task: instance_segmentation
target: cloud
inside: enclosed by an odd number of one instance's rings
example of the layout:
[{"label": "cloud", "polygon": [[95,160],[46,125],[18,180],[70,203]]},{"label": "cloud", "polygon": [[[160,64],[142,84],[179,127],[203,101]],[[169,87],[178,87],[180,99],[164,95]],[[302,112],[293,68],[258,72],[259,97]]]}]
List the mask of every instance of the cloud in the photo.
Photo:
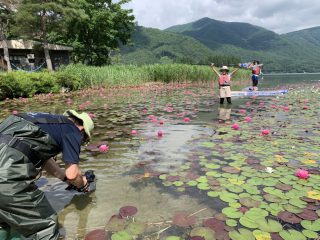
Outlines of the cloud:
[{"label": "cloud", "polygon": [[279,33],[284,33],[312,27],[319,26],[320,1],[308,0],[267,0],[269,1],[245,0],[240,1],[238,0],[133,0],[124,7],[131,8],[140,26],[151,27],[162,29],[175,25],[187,23],[206,17],[218,20],[230,22],[244,22],[263,27],[269,30]]}]

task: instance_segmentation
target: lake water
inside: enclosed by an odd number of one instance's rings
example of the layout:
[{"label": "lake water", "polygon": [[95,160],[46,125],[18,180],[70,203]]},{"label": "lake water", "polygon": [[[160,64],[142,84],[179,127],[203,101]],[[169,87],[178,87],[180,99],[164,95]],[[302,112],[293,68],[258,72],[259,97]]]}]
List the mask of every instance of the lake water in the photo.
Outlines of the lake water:
[{"label": "lake water", "polygon": [[[93,169],[97,177],[97,190],[89,195],[75,195],[64,190],[65,185],[48,176],[39,179],[38,184],[46,193],[54,208],[58,211],[61,230],[66,239],[83,239],[86,234],[95,229],[113,230],[109,237],[113,234],[112,239],[133,239],[134,234],[126,228],[132,221],[145,224],[137,239],[164,239],[175,236],[186,240],[191,234],[192,228],[202,228],[197,235],[210,240],[210,233],[206,233],[209,224],[202,223],[207,219],[214,219],[221,228],[215,230],[216,239],[228,239],[228,233],[240,228],[252,230],[260,227],[251,228],[238,222],[240,217],[234,217],[225,208],[237,209],[246,206],[246,211],[260,201],[259,209],[269,212],[269,219],[276,219],[277,211],[271,209],[270,203],[278,203],[288,205],[292,212],[303,212],[305,203],[290,203],[290,199],[276,194],[275,179],[280,179],[284,174],[289,175],[305,160],[304,155],[296,150],[309,154],[310,167],[319,167],[319,148],[303,146],[303,140],[312,143],[319,139],[319,121],[310,119],[319,119],[319,93],[309,97],[305,105],[312,101],[313,111],[306,116],[294,115],[294,121],[285,108],[297,108],[291,99],[280,100],[283,97],[232,98],[232,106],[218,104],[217,89],[208,84],[190,85],[176,85],[156,86],[152,85],[139,88],[107,90],[103,89],[86,91],[75,94],[59,96],[45,96],[32,100],[24,100],[2,103],[1,118],[13,111],[50,111],[58,114],[69,108],[82,109],[94,113],[95,128],[92,142],[81,151],[81,168],[85,170]],[[315,86],[319,88],[320,75],[265,75],[259,85],[259,89],[273,89],[286,88],[293,91],[297,88]],[[122,223],[115,224],[110,218],[119,213],[119,209],[125,206],[135,206],[139,212]],[[181,227],[181,219],[171,226],[171,222],[178,212],[184,212],[185,221],[191,215],[198,219],[188,227]],[[305,192],[319,191],[319,187],[313,188],[309,185],[291,185],[287,183],[295,178],[294,173],[283,184]],[[239,199],[231,194],[241,195],[245,198],[252,197],[250,203],[238,203]],[[265,170],[268,166],[272,169],[279,169],[279,174],[268,176]],[[295,229],[301,227],[280,222],[284,230]],[[269,128],[273,135],[263,139],[260,132]],[[107,144],[110,148],[108,152],[100,153],[98,147],[102,144]],[[283,158],[289,159],[287,169],[279,164]],[[253,119],[250,127],[243,119],[246,115]],[[252,184],[259,179],[265,179],[268,184]],[[274,146],[278,145],[294,147],[290,151]],[[239,131],[230,128],[235,122],[241,127]],[[300,94],[304,97],[309,95],[302,89],[294,97]],[[265,192],[280,199],[264,197]],[[272,156],[278,161],[275,165],[268,156]],[[313,185],[320,179],[311,177]],[[131,130],[136,130],[137,134],[132,135]],[[163,136],[158,136],[159,131],[163,131]],[[308,134],[300,129],[308,129]],[[246,83],[237,88],[246,87]],[[278,111],[272,109],[275,104]],[[297,101],[303,102],[298,96]],[[320,207],[314,207],[315,211]]]}]

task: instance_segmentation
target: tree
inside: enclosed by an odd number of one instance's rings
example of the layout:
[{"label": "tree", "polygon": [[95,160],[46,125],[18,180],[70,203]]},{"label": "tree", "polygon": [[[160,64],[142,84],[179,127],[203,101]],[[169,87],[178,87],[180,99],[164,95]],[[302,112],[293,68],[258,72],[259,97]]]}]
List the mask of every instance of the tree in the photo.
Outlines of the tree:
[{"label": "tree", "polygon": [[6,1],[2,1],[0,4],[0,41],[2,41],[2,43],[4,50],[4,59],[6,62],[7,66],[7,70],[10,71],[12,70],[9,55],[9,51],[7,41],[7,35],[8,37],[10,23],[12,22],[12,18],[13,14],[16,4],[18,4],[18,1],[8,0]]},{"label": "tree", "polygon": [[51,71],[53,70],[50,56],[49,52],[48,43],[52,40],[56,38],[56,36],[65,32],[66,28],[67,27],[65,23],[69,21],[68,18],[85,18],[85,16],[81,10],[77,6],[77,0],[23,0],[19,6],[15,18],[16,23],[14,28],[14,32],[21,37],[40,41],[42,43],[48,70]]},{"label": "tree", "polygon": [[125,44],[129,41],[132,32],[134,28],[134,17],[132,14],[132,10],[122,8],[122,5],[130,1],[131,0],[120,0],[113,4],[113,0],[78,0],[78,7],[85,11],[87,18],[77,19],[73,19],[69,24],[68,30],[66,35],[61,35],[60,40],[69,45],[73,46],[74,50],[74,62],[81,62],[86,64],[100,66],[106,64],[110,64],[110,55],[112,51],[118,48],[120,43]]}]

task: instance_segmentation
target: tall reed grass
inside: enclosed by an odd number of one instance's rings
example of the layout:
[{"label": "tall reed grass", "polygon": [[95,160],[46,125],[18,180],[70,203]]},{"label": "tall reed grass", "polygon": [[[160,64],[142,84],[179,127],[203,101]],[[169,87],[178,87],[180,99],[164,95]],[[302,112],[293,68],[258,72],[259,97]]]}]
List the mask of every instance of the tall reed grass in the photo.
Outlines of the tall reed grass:
[{"label": "tall reed grass", "polygon": [[[31,97],[35,94],[52,92],[54,93],[59,92],[61,88],[66,88],[70,90],[77,90],[85,88],[123,86],[135,86],[144,84],[148,82],[152,82],[167,83],[171,82],[176,83],[204,81],[208,82],[216,81],[217,77],[213,72],[210,66],[201,66],[182,64],[159,64],[138,66],[132,65],[116,65],[100,67],[95,67],[78,64],[73,64],[63,67],[58,71],[52,73],[47,71],[32,73],[18,71],[0,74],[0,99],[22,97]],[[233,78],[234,85],[240,84],[245,79],[249,79],[250,71],[240,69]]]},{"label": "tall reed grass", "polygon": [[[158,64],[138,66],[132,65],[118,65],[99,67],[94,67],[77,64],[75,65],[69,65],[61,70],[68,75],[70,74],[75,77],[80,79],[83,85],[87,87],[104,86],[102,87],[115,86],[126,86],[137,85],[149,82],[162,82],[166,83],[173,82],[182,82],[189,81],[193,82],[198,81],[208,81],[217,80],[217,76],[213,72],[210,66],[201,66],[182,64]],[[249,78],[250,72],[243,70],[239,70],[233,78],[234,81],[241,80]]]}]

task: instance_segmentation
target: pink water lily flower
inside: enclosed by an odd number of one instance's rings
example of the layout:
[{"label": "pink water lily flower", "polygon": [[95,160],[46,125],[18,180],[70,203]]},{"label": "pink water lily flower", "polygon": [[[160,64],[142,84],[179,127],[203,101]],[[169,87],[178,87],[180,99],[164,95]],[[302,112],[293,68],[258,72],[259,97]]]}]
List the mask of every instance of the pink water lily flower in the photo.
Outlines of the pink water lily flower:
[{"label": "pink water lily flower", "polygon": [[246,102],[246,106],[250,106],[252,104],[250,102]]},{"label": "pink water lily flower", "polygon": [[162,125],[164,124],[164,120],[159,120],[159,124]]},{"label": "pink water lily flower", "polygon": [[189,117],[185,117],[184,120],[184,122],[187,122],[185,123],[190,122],[190,118]]},{"label": "pink water lily flower", "polygon": [[132,131],[131,129],[131,134],[133,135],[137,135],[138,134],[137,130],[133,129]]},{"label": "pink water lily flower", "polygon": [[295,174],[295,175],[301,179],[308,179],[309,177],[309,172],[307,170],[299,169],[298,169]]},{"label": "pink water lily flower", "polygon": [[167,107],[166,111],[168,112],[172,112],[173,110],[173,108],[171,107]]},{"label": "pink water lily flower", "polygon": [[247,122],[251,122],[252,120],[252,118],[248,116],[243,119]]},{"label": "pink water lily flower", "polygon": [[232,125],[232,129],[234,130],[238,130],[240,128],[238,124],[236,123]]},{"label": "pink water lily flower", "polygon": [[246,110],[245,109],[241,109],[240,108],[239,113],[242,114],[246,113]]},{"label": "pink water lily flower", "polygon": [[109,151],[109,146],[104,144],[103,144],[99,146],[99,151],[101,152],[105,152]]},{"label": "pink water lily flower", "polygon": [[18,111],[17,110],[13,110],[12,113],[13,115],[17,115],[18,113]]},{"label": "pink water lily flower", "polygon": [[160,130],[157,131],[157,136],[159,137],[163,137],[164,133],[164,131]]},{"label": "pink water lily flower", "polygon": [[264,129],[263,131],[262,129],[261,135],[266,135],[270,134],[270,130],[268,129]]},{"label": "pink water lily flower", "polygon": [[148,118],[150,120],[154,119],[156,117],[153,115],[149,115]]}]

